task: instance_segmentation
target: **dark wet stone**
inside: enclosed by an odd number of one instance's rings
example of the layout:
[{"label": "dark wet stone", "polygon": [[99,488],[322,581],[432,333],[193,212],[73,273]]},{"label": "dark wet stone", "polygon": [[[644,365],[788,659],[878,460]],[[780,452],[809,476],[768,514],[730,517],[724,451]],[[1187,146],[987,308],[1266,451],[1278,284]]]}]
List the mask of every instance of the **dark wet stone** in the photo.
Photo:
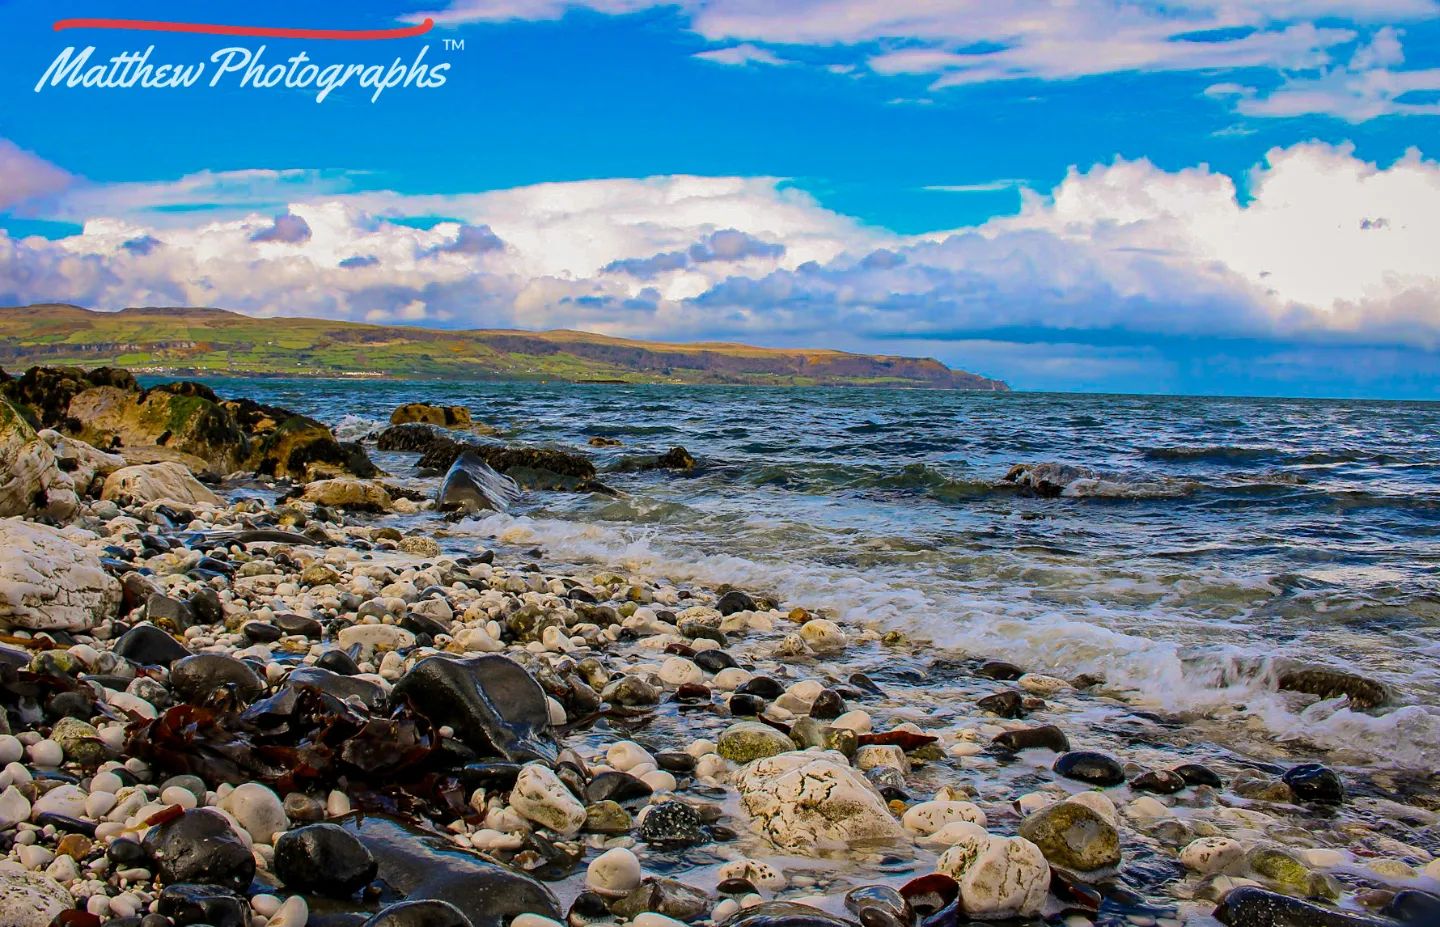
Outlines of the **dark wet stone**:
[{"label": "dark wet stone", "polygon": [[345,898],[374,879],[378,865],[366,846],[352,833],[335,824],[319,823],[293,829],[281,835],[275,842],[274,872],[288,888],[298,891],[311,891]]},{"label": "dark wet stone", "polygon": [[873,695],[883,697],[886,693],[866,674],[857,672],[848,677],[848,682],[863,692]]},{"label": "dark wet stone", "polygon": [[1242,886],[1227,893],[1213,913],[1216,920],[1228,927],[1393,927],[1393,922],[1323,907],[1253,886]]},{"label": "dark wet stone", "polygon": [[1167,770],[1151,770],[1143,773],[1131,780],[1130,787],[1138,791],[1143,791],[1161,794],[1172,794],[1180,791],[1189,786],[1189,782],[1182,776],[1175,772]]},{"label": "dark wet stone", "polygon": [[281,639],[284,633],[278,626],[262,622],[252,621],[242,625],[241,632],[251,643],[272,643]]},{"label": "dark wet stone", "polygon": [[864,911],[871,909],[880,909],[891,915],[897,923],[908,924],[914,916],[908,903],[899,891],[890,886],[872,885],[858,887],[847,893],[844,898],[844,904],[847,910],[864,920]]},{"label": "dark wet stone", "polygon": [[188,656],[173,664],[170,674],[170,686],[181,699],[194,703],[201,702],[217,689],[232,688],[242,700],[248,702],[259,696],[265,689],[265,684],[249,665],[238,659],[219,653],[201,653]]},{"label": "dark wet stone", "polygon": [[1004,732],[992,739],[992,745],[998,749],[1009,752],[1017,752],[1025,749],[1042,748],[1061,753],[1068,751],[1070,747],[1068,739],[1062,731],[1053,724]]},{"label": "dark wet stone", "polygon": [[977,707],[997,715],[1002,718],[1017,719],[1025,717],[1027,712],[1024,706],[1024,697],[1021,693],[1013,691],[1005,691],[983,697],[976,702]]},{"label": "dark wet stone", "polygon": [[513,480],[497,472],[474,450],[466,450],[460,454],[451,465],[436,495],[436,507],[442,511],[457,511],[467,514],[489,510],[505,512],[519,495],[519,488]]},{"label": "dark wet stone", "polygon": [[488,654],[464,659],[441,656],[427,657],[416,664],[394,687],[391,700],[398,704],[405,700],[436,725],[450,725],[461,742],[485,755],[497,753],[514,763],[538,760],[554,763],[559,750],[549,730],[549,711],[541,685],[524,668],[503,656]]},{"label": "dark wet stone", "polygon": [[357,699],[372,711],[379,712],[385,707],[387,700],[384,690],[378,685],[368,680],[340,674],[315,666],[300,666],[291,672],[285,681],[285,686],[309,686],[341,700]]},{"label": "dark wet stone", "polygon": [[578,894],[572,904],[565,920],[572,927],[591,927],[591,925],[614,925],[618,923],[609,910],[608,903],[604,897],[593,891],[585,891]]},{"label": "dark wet stone", "polygon": [[1336,804],[1343,803],[1345,799],[1345,791],[1343,783],[1338,774],[1324,765],[1311,763],[1294,767],[1283,774],[1282,781],[1288,785],[1296,798],[1302,802],[1325,804]]},{"label": "dark wet stone", "polygon": [[705,833],[699,816],[689,805],[677,800],[670,800],[650,807],[643,816],[640,826],[640,838],[648,844],[664,848],[677,848],[695,845],[705,841]]},{"label": "dark wet stone", "polygon": [[248,927],[250,908],[248,901],[232,892],[209,885],[189,883],[167,885],[160,893],[158,901],[158,913],[168,916],[177,925],[206,925],[210,927]]},{"label": "dark wet stone", "polygon": [[360,673],[359,667],[352,657],[344,651],[337,648],[325,651],[316,660],[315,667],[346,676],[352,676]]},{"label": "dark wet stone", "polygon": [[1066,753],[1057,758],[1052,768],[1055,773],[1067,778],[1101,786],[1113,786],[1125,782],[1125,775],[1120,763],[1113,758],[1101,753],[1090,751],[1076,751]]},{"label": "dark wet stone", "polygon": [[610,909],[615,914],[629,919],[648,911],[658,913],[683,921],[695,920],[707,913],[711,907],[711,897],[705,892],[673,879],[658,877],[647,877],[639,887],[626,896],[612,903]]},{"label": "dark wet stone", "polygon": [[753,611],[757,609],[757,604],[753,598],[747,594],[738,590],[730,590],[720,597],[716,605],[717,610],[724,616],[743,611]]},{"label": "dark wet stone", "polygon": [[708,640],[713,641],[723,647],[727,646],[729,641],[724,632],[701,621],[685,620],[677,625],[679,632],[684,636],[692,640]]},{"label": "dark wet stone", "polygon": [[124,633],[115,643],[113,652],[133,662],[145,665],[161,665],[166,666],[192,654],[187,648],[167,632],[152,624],[137,624]]},{"label": "dark wet stone", "polygon": [[248,886],[255,874],[255,861],[249,848],[231,827],[226,818],[216,811],[202,808],[186,811],[178,817],[153,827],[147,832],[142,845],[155,864],[155,872],[163,882],[199,882],[243,889]]},{"label": "dark wet stone", "polygon": [[51,812],[44,812],[35,817],[34,822],[41,827],[52,827],[61,832],[66,833],[80,834],[94,838],[96,830],[96,823]]},{"label": "dark wet stone", "polygon": [[1291,669],[1281,673],[1278,679],[1278,688],[1317,696],[1326,699],[1346,696],[1357,709],[1368,709],[1382,706],[1389,702],[1391,697],[1389,690],[1384,684],[1357,674],[1327,667],[1310,666]]},{"label": "dark wet stone", "polygon": [[755,694],[737,692],[732,694],[727,704],[732,715],[738,717],[755,717],[764,711],[768,703],[765,699]]},{"label": "dark wet stone", "polygon": [[674,773],[681,773],[686,774],[691,773],[695,770],[697,763],[696,758],[686,753],[680,752],[661,752],[654,755],[659,768]]},{"label": "dark wet stone", "polygon": [[828,914],[814,907],[791,902],[769,901],[743,909],[722,923],[727,927],[855,927],[855,922]]},{"label": "dark wet stone", "polygon": [[109,843],[106,848],[106,855],[119,868],[130,868],[142,865],[148,860],[148,855],[138,841],[126,838],[116,838]]},{"label": "dark wet stone", "polygon": [[1023,669],[1011,663],[1000,661],[987,661],[980,666],[976,673],[980,676],[987,678],[1004,681],[1016,680],[1025,674]]},{"label": "dark wet stone", "polygon": [[88,695],[79,691],[73,692],[62,692],[52,697],[44,706],[45,715],[53,720],[57,720],[68,717],[86,721],[95,714],[94,700]]},{"label": "dark wet stone", "polygon": [[299,635],[314,639],[320,638],[323,634],[323,627],[319,621],[313,618],[292,613],[283,613],[275,616],[272,623],[286,634]]},{"label": "dark wet stone", "polygon": [[1416,927],[1429,927],[1440,924],[1440,895],[1413,889],[1399,891],[1385,906],[1382,913],[1404,924]]},{"label": "dark wet stone", "polygon": [[710,702],[713,696],[711,691],[707,686],[696,683],[687,683],[679,686],[676,691],[675,696],[676,701],[689,704],[694,704]]},{"label": "dark wet stone", "polygon": [[452,904],[436,900],[408,900],[390,906],[364,921],[362,927],[474,927],[471,920]]},{"label": "dark wet stone", "polygon": [[827,689],[821,691],[812,704],[809,713],[810,717],[821,720],[832,720],[838,717],[846,711],[847,707],[843,698],[832,689]]},{"label": "dark wet stone", "polygon": [[146,603],[146,617],[152,623],[178,633],[186,630],[195,624],[195,614],[188,604],[158,593],[150,596]]},{"label": "dark wet stone", "polygon": [[[210,625],[221,624],[224,620],[224,612],[218,594],[215,589],[206,586],[201,588],[186,601],[198,623]],[[224,567],[227,571],[232,569],[227,563]],[[218,561],[211,560],[212,563],[218,564]],[[202,559],[201,566],[206,563]]]},{"label": "dark wet stone", "polygon": [[766,700],[774,700],[784,694],[785,686],[778,681],[768,676],[755,676],[736,688],[735,693],[754,695]]},{"label": "dark wet stone", "polygon": [[[563,916],[558,902],[549,889],[534,879],[454,846],[445,837],[409,828],[392,819],[368,814],[364,819],[347,821],[343,826],[361,839],[378,863],[378,877],[411,901],[438,900],[454,905],[474,927],[504,927],[520,913],[533,913],[558,920]],[[427,921],[397,921],[384,927],[430,927]]]},{"label": "dark wet stone", "polygon": [[1171,771],[1181,776],[1190,785],[1202,785],[1214,788],[1222,788],[1224,783],[1222,778],[1210,768],[1201,764],[1184,764],[1175,768]]},{"label": "dark wet stone", "polygon": [[626,675],[608,684],[602,692],[602,697],[614,704],[627,707],[642,707],[659,704],[661,690],[638,675]]},{"label": "dark wet stone", "polygon": [[608,800],[623,804],[646,799],[653,793],[653,789],[639,778],[620,771],[608,771],[595,776],[585,788],[585,799],[589,804]]}]

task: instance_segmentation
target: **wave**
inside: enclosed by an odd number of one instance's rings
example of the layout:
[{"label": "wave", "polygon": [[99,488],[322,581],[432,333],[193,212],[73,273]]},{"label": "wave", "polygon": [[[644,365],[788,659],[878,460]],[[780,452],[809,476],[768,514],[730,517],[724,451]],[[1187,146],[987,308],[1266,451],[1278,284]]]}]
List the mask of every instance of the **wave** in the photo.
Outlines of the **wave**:
[{"label": "wave", "polygon": [[[785,601],[829,611],[852,622],[877,623],[975,655],[1007,659],[1032,668],[1066,674],[1101,673],[1111,686],[1132,692],[1132,703],[1170,711],[1213,715],[1223,722],[1223,731],[1244,731],[1243,718],[1253,719],[1276,738],[1377,757],[1397,768],[1430,769],[1440,762],[1440,706],[1409,705],[1376,715],[1351,710],[1338,700],[1303,705],[1275,688],[1274,644],[1210,646],[1207,650],[1103,626],[1116,616],[1103,606],[1077,602],[1063,610],[1043,605],[1031,596],[921,588],[914,574],[880,568],[861,571],[788,557],[784,562],[763,562],[733,553],[704,553],[663,538],[653,526],[634,530],[555,519],[497,514],[464,522],[465,527],[499,543],[521,547],[542,546],[554,560],[602,564],[673,581],[732,585],[775,593]],[[1279,591],[1265,582],[1239,579],[1247,595],[1271,595]],[[1155,611],[1152,621],[1161,628],[1177,624],[1177,616]],[[1246,628],[1236,625],[1234,639],[1245,639]],[[1220,575],[1212,579],[1222,585],[1237,579]]]},{"label": "wave", "polygon": [[1196,461],[1243,462],[1267,459],[1282,455],[1282,451],[1274,447],[1234,445],[1201,445],[1199,446],[1165,446],[1142,448],[1140,454],[1143,458],[1158,461],[1177,461],[1181,462]]},{"label": "wave", "polygon": [[337,440],[355,442],[369,440],[378,435],[380,431],[387,427],[388,423],[375,419],[353,414],[345,414],[332,428]]},{"label": "wave", "polygon": [[1054,462],[1016,464],[1002,480],[1021,490],[1048,497],[1119,499],[1143,499],[1174,498],[1188,495],[1201,486],[1197,482],[1147,474],[1101,472],[1087,467]]}]

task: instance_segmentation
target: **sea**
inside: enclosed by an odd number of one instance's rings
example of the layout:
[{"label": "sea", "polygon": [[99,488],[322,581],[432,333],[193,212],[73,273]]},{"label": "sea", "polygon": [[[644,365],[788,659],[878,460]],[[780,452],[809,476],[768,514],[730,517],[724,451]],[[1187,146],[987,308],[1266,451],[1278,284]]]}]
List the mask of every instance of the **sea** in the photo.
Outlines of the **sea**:
[{"label": "sea", "polygon": [[[982,656],[1057,675],[1099,674],[1135,708],[1182,722],[1187,742],[1247,757],[1320,759],[1339,766],[1433,773],[1440,764],[1440,403],[816,388],[301,380],[208,380],[224,396],[242,395],[316,416],[353,440],[372,434],[405,402],[464,405],[508,441],[581,448],[602,470],[624,457],[684,446],[698,462],[693,472],[601,473],[618,494],[527,493],[510,511],[465,519],[438,532],[449,550],[489,547],[552,567],[593,571],[619,569],[683,583],[730,585],[927,642],[930,655]],[[1277,690],[1278,669],[1298,663],[1340,667],[1385,683],[1395,695],[1390,706],[1372,710]],[[1100,477],[1057,499],[1023,495],[1003,479],[1013,465],[1054,461],[1089,468]],[[414,468],[414,455],[382,454],[371,454],[394,479],[434,489]],[[596,437],[619,439],[619,447],[590,447]]]}]

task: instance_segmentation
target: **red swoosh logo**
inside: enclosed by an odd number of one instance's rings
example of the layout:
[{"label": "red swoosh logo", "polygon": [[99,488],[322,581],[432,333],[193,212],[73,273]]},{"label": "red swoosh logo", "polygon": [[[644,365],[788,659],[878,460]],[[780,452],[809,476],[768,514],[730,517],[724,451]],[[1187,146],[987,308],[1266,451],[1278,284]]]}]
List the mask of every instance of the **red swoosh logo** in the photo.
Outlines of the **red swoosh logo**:
[{"label": "red swoosh logo", "polygon": [[273,27],[260,27],[120,19],[92,18],[73,18],[56,21],[53,26],[54,31],[73,29],[105,29],[269,38],[286,38],[320,40],[379,40],[415,37],[429,32],[434,26],[434,21],[428,18],[418,25],[393,29],[365,30],[301,29]]}]

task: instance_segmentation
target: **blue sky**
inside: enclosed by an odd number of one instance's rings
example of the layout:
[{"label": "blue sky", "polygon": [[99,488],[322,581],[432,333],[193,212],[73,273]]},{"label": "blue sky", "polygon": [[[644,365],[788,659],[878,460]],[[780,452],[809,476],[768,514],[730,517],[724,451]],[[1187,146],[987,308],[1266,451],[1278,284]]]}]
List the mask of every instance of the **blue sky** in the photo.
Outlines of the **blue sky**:
[{"label": "blue sky", "polygon": [[[0,0],[0,231],[0,303],[63,299],[107,310],[137,303],[199,302],[268,315],[299,314],[441,326],[579,327],[643,337],[712,338],[931,355],[1030,388],[1440,397],[1440,258],[1432,259],[1440,176],[1440,15],[1430,0],[1292,1],[1278,19],[1275,4],[965,4],[728,0],[656,5],[639,0],[469,0],[348,4],[343,14],[295,4]],[[153,61],[200,62],[221,46],[265,44],[270,62],[304,50],[319,62],[387,63],[427,45],[429,64],[451,64],[443,88],[388,90],[377,103],[357,87],[341,88],[320,104],[310,90],[199,86],[179,89],[33,87],[63,47],[95,45],[95,60],[154,44]],[[429,14],[442,24],[426,37],[373,43],[235,39],[50,29],[57,17],[95,16],[351,29],[397,27]]]}]

